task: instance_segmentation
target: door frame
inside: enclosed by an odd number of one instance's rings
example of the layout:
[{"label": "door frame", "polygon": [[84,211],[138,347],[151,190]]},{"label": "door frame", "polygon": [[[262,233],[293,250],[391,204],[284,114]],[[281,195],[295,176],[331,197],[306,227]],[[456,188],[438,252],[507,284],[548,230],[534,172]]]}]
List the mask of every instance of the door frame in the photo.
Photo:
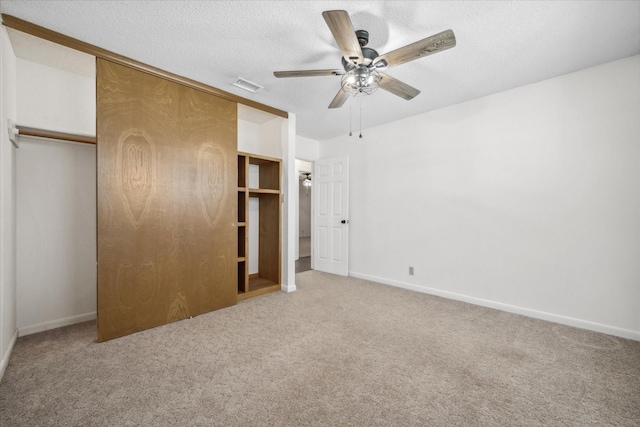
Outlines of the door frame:
[{"label": "door frame", "polygon": [[[294,159],[310,163],[311,167],[312,184],[310,192],[311,198],[311,223],[310,227],[311,261],[311,268],[314,269],[314,262],[313,258],[314,250],[313,246],[314,240],[314,214],[315,188],[313,184],[313,179],[316,160],[309,160],[297,157]],[[299,198],[299,190],[295,194],[297,208],[295,217],[296,235],[296,249],[295,253],[297,257],[295,257],[296,262],[299,258],[299,219],[300,221],[299,212],[300,201]],[[295,168],[298,185],[299,187],[299,177],[300,171],[297,166]]]}]

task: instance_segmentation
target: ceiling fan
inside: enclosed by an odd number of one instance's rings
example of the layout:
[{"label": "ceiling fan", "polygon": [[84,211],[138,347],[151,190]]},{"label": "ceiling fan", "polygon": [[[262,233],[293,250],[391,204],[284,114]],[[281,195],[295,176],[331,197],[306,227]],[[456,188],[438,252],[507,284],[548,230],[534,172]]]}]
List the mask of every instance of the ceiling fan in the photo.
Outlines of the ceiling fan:
[{"label": "ceiling fan", "polygon": [[340,10],[322,12],[325,20],[342,53],[342,69],[279,71],[274,72],[275,77],[279,78],[321,76],[342,76],[342,86],[328,108],[340,108],[345,102],[349,95],[371,94],[379,87],[406,100],[410,100],[419,94],[419,90],[388,75],[381,72],[389,67],[395,66],[454,47],[456,43],[455,36],[452,30],[448,30],[405,46],[380,56],[374,49],[366,47],[369,37],[368,31],[362,30],[354,31],[348,12]]}]

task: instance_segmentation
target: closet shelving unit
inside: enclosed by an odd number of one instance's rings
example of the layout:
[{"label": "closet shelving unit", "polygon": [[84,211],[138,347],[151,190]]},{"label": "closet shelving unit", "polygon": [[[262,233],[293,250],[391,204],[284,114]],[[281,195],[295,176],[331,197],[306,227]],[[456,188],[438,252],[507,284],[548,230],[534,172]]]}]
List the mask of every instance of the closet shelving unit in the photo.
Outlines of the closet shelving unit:
[{"label": "closet shelving unit", "polygon": [[[281,191],[280,186],[281,178],[281,160],[247,153],[238,153],[238,294],[238,300],[260,295],[281,289]],[[256,224],[249,224],[249,198],[259,198],[258,241],[258,273],[249,274],[249,227]],[[256,165],[258,169],[258,183],[250,182],[250,165]]]}]

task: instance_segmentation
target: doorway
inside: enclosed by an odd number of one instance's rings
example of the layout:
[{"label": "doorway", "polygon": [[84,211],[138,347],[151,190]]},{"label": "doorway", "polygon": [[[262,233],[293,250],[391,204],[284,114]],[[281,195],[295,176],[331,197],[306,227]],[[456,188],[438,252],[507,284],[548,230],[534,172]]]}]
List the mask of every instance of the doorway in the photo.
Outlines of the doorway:
[{"label": "doorway", "polygon": [[297,217],[298,221],[297,233],[298,237],[297,242],[296,274],[312,269],[311,261],[312,257],[312,246],[311,242],[312,238],[312,191],[313,177],[312,172],[313,166],[312,162],[296,159],[296,169],[298,177],[298,213]]}]

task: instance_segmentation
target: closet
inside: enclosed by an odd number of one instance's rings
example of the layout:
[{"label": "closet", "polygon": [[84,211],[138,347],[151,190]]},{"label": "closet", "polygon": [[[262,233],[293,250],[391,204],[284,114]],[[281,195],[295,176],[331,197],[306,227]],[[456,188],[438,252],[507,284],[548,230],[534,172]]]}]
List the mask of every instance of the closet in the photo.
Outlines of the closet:
[{"label": "closet", "polygon": [[[273,158],[246,153],[238,153],[238,296],[239,300],[275,291],[281,289],[281,191],[280,187],[281,179],[281,160]],[[250,235],[257,236],[257,272],[250,272],[249,254],[250,240]],[[252,205],[259,206],[256,217],[256,221],[250,221],[250,207],[252,199],[258,202]],[[251,234],[251,227],[257,227],[257,233]]]},{"label": "closet", "polygon": [[[87,78],[91,84],[80,93],[68,92],[80,97],[82,115],[91,115],[90,129],[78,133],[95,133],[96,146],[96,156],[89,159],[96,168],[97,232],[97,300],[98,340],[102,341],[194,316],[235,304],[240,299],[279,289],[281,281],[281,163],[279,150],[286,138],[282,133],[288,123],[287,113],[158,69],[17,19],[3,15],[4,24],[88,54],[96,73]],[[50,112],[42,108],[21,109],[23,119],[31,111],[33,117],[13,133],[17,135],[43,137],[40,127],[75,131],[72,120],[45,123]],[[24,325],[24,330],[42,330],[74,323],[96,315],[83,306],[82,311],[60,318],[61,314],[49,313]],[[256,122],[256,134],[246,139],[240,156],[238,142],[239,106],[251,108],[265,115]],[[259,237],[257,271],[249,270],[251,241],[249,235],[255,231]],[[249,219],[249,209],[257,200],[260,205],[260,222],[255,226]],[[59,107],[59,96],[46,96],[56,101],[45,104],[55,111],[72,110]],[[46,282],[35,284],[34,294],[43,295],[50,290]],[[33,104],[38,104],[36,91],[19,91],[20,99],[33,95]],[[48,138],[67,139],[68,134],[48,131]],[[250,176],[255,172],[257,180],[255,186]],[[244,191],[238,190],[242,179]],[[50,89],[58,85],[44,85]]]}]

